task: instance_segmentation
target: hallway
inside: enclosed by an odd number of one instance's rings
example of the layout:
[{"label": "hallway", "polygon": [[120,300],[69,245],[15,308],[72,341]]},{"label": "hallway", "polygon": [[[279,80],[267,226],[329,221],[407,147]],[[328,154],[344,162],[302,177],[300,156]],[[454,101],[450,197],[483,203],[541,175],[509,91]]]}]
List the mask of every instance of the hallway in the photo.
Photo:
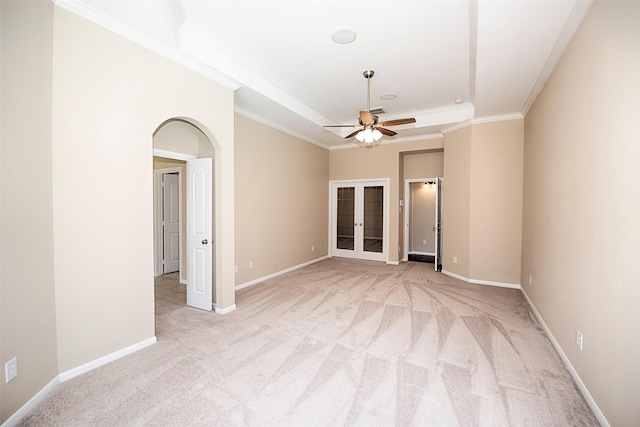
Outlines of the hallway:
[{"label": "hallway", "polygon": [[154,289],[155,291],[155,311],[156,315],[169,313],[178,309],[186,305],[186,285],[179,283],[179,272],[176,272],[155,277]]}]

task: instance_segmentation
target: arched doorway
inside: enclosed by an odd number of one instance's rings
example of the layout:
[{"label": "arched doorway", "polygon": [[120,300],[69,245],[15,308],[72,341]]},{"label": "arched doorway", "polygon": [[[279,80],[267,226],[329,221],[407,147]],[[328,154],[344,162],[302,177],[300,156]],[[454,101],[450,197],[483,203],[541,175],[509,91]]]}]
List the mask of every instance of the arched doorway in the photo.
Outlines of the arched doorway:
[{"label": "arched doorway", "polygon": [[213,193],[213,172],[214,144],[199,125],[186,118],[173,118],[162,123],[156,130],[153,137],[154,161],[154,272],[156,278],[156,313],[168,311],[177,307],[187,305],[209,311],[213,308],[215,258],[214,254],[215,224],[214,217],[215,209]]}]

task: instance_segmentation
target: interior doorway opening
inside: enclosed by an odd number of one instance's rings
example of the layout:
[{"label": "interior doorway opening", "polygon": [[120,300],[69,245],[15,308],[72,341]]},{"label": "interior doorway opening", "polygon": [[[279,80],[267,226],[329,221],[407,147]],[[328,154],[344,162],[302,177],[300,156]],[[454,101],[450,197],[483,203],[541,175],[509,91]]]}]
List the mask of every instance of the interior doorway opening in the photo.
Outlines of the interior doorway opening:
[{"label": "interior doorway opening", "polygon": [[[154,194],[154,264],[156,313],[164,312],[170,307],[175,308],[177,303],[209,311],[213,309],[213,297],[215,260],[213,246],[215,238],[213,195],[213,165],[214,149],[211,141],[202,130],[185,119],[173,119],[163,122],[153,134]],[[207,170],[194,170],[194,166],[204,162]]]},{"label": "interior doorway opening", "polygon": [[431,178],[405,179],[405,240],[405,256],[404,261],[411,261],[432,263],[436,271],[441,271],[442,237],[442,230],[441,223],[443,202],[442,197],[442,178],[438,177]]}]

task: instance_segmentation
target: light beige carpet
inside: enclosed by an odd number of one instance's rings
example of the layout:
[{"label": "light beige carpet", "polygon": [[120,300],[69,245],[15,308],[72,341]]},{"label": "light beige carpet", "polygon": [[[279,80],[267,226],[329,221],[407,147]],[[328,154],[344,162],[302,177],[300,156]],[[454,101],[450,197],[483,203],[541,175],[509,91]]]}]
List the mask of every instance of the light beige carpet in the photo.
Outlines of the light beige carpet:
[{"label": "light beige carpet", "polygon": [[231,426],[456,426],[585,426],[599,425],[545,334],[530,311],[520,291],[464,283],[432,271],[432,264],[404,263],[399,266],[332,258],[237,292],[237,311],[222,316],[185,307],[157,316],[157,344],[62,384],[23,421],[23,425],[62,426],[203,426],[208,425]]}]

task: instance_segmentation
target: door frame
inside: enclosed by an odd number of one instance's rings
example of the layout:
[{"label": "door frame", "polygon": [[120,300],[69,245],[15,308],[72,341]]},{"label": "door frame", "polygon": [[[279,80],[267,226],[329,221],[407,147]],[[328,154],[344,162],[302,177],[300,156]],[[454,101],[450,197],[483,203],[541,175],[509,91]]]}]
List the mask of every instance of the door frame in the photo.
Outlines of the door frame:
[{"label": "door frame", "polygon": [[[328,237],[329,257],[338,256],[342,256],[335,253],[336,239],[335,234],[333,231],[337,225],[337,205],[336,201],[337,193],[337,188],[352,185],[361,185],[365,184],[380,185],[384,187],[383,206],[383,212],[384,216],[383,223],[383,251],[380,257],[377,261],[382,261],[389,264],[389,247],[390,201],[390,178],[373,178],[369,179],[339,180],[329,180],[329,224]],[[358,255],[357,254],[354,246],[354,255]],[[358,260],[360,257],[354,256]]]},{"label": "door frame", "polygon": [[[159,213],[161,208],[160,195],[159,175],[168,172],[179,172],[179,185],[182,185],[181,167],[177,167],[154,170],[154,194],[156,202],[154,205],[154,219],[155,223],[154,230],[154,274],[156,277],[163,274],[161,255],[158,250],[159,245],[158,241],[162,236],[162,232]],[[185,161],[184,169],[186,173],[186,161],[197,157],[189,154],[153,148],[153,156],[177,160]],[[180,283],[186,285],[187,281],[186,277],[188,265],[184,264],[184,252],[181,238],[179,251],[181,260],[180,263]],[[188,216],[184,215],[185,221],[188,221]],[[181,204],[180,208],[182,213],[183,206]],[[180,205],[182,202],[182,197],[180,197]]]},{"label": "door frame", "polygon": [[[155,200],[154,209],[154,238],[154,274],[156,277],[164,274],[163,263],[163,257],[162,257],[164,241],[162,221],[161,221],[163,209],[162,186],[163,181],[162,178],[164,174],[168,174],[177,173],[178,177],[179,193],[179,213],[180,233],[182,234],[182,230],[184,215],[182,200],[182,167],[177,167],[167,168],[154,170],[154,196]],[[183,245],[181,236],[179,243],[179,249],[180,265],[179,269],[181,277],[183,268]],[[179,280],[182,282],[182,276]]]},{"label": "door frame", "polygon": [[[154,260],[154,274],[156,277],[164,274],[163,265],[162,248],[163,244],[162,211],[163,207],[162,200],[162,175],[169,173],[178,173],[178,181],[180,188],[180,192],[182,192],[182,167],[173,167],[154,170],[154,196],[155,200],[154,207]],[[180,276],[182,276],[183,247],[181,238],[179,243],[180,267]],[[182,231],[183,214],[182,193],[179,199],[180,221],[180,226]],[[182,278],[179,280],[182,282]]]},{"label": "door frame", "polygon": [[[436,194],[439,180],[438,176],[429,178],[415,178],[405,179],[404,192],[404,248],[403,261],[408,261],[410,241],[410,219],[411,197],[410,184],[421,182],[434,181],[436,186]],[[437,257],[437,242],[435,250],[433,254],[434,258]],[[436,224],[434,224],[434,242],[437,237],[435,228]],[[434,210],[438,210],[437,204]]]}]

